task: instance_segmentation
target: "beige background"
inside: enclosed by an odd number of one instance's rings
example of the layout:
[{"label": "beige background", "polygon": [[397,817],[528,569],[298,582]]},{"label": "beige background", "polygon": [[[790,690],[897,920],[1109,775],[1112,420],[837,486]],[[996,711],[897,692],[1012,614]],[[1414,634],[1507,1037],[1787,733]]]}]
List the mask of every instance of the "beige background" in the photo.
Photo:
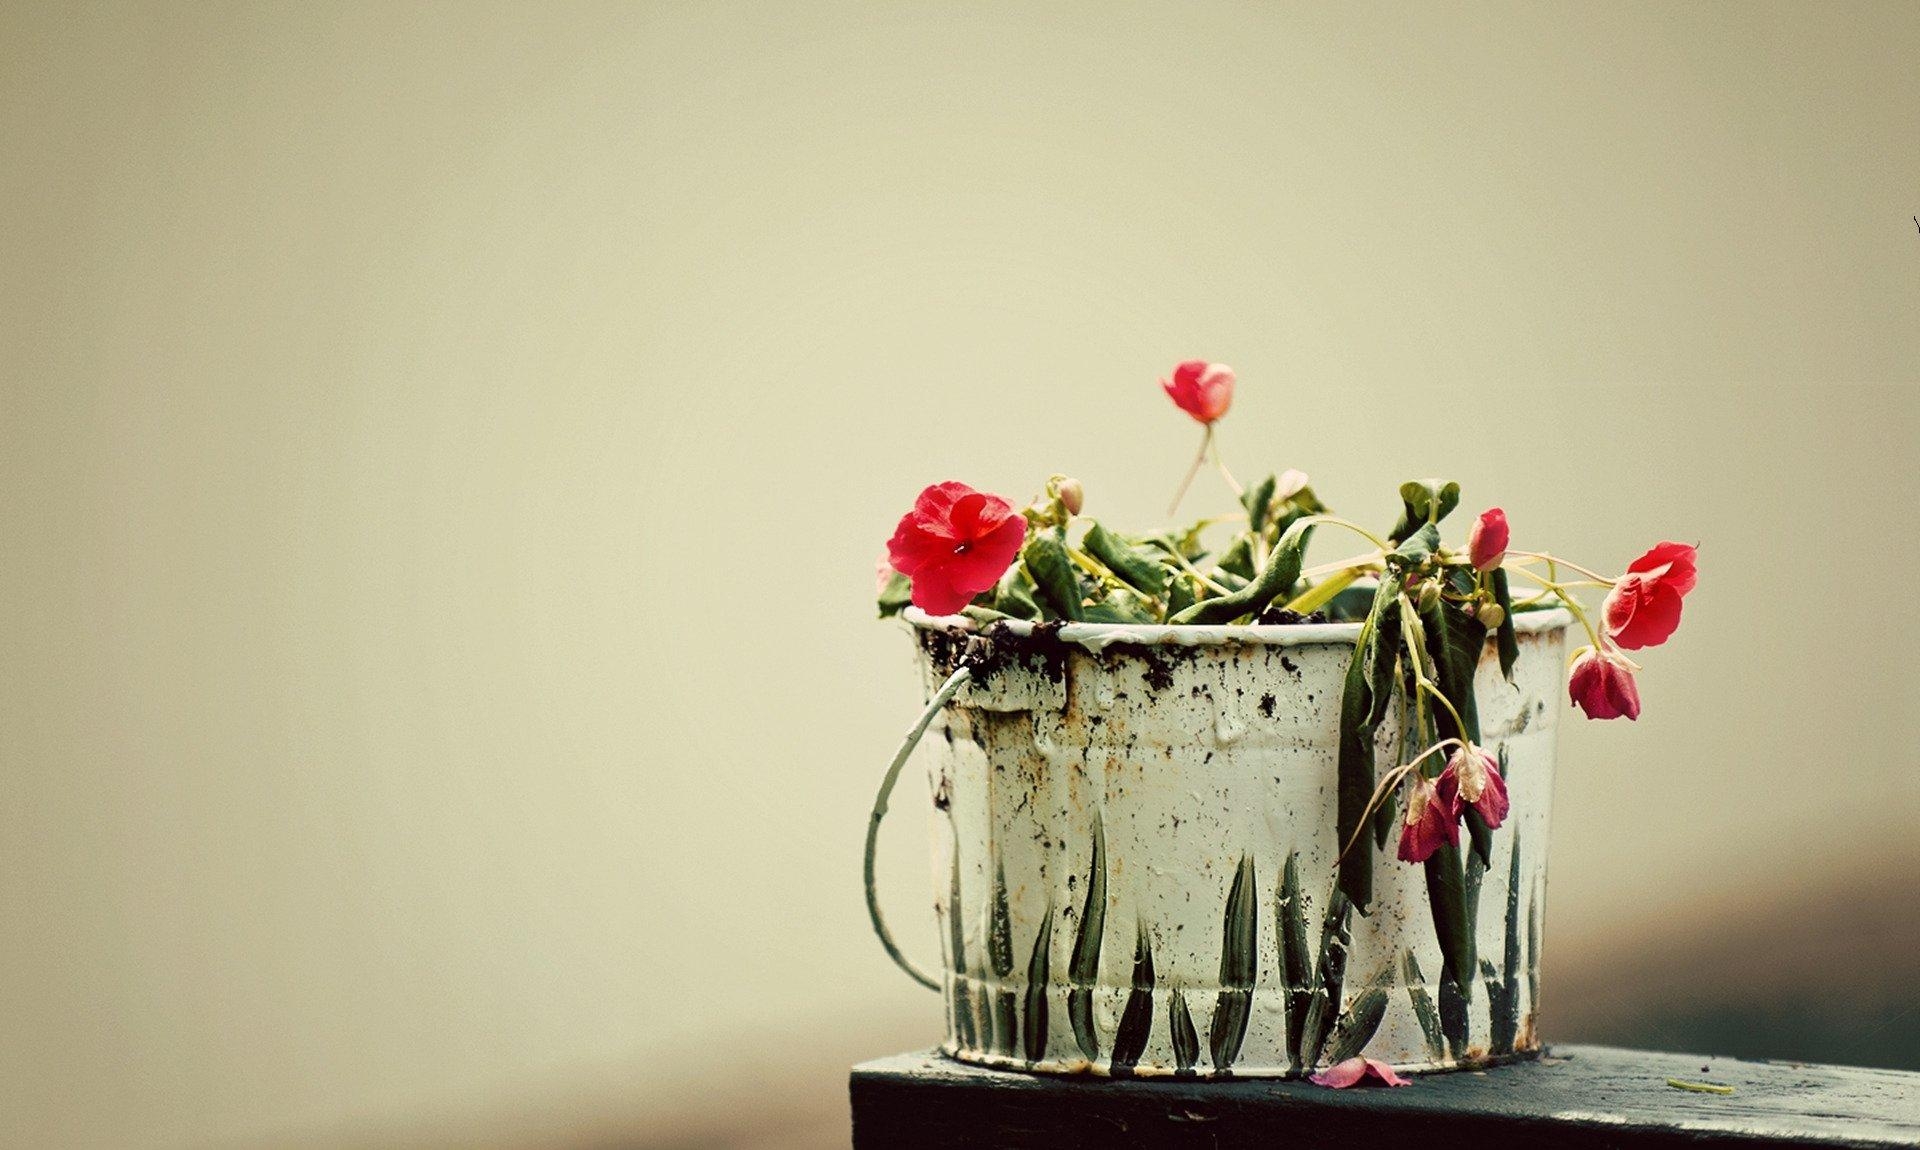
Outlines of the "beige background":
[{"label": "beige background", "polygon": [[[1640,724],[1573,725],[1564,743],[1549,930],[1562,986],[1622,950],[1654,959],[1641,981],[1587,978],[1562,1017],[1703,972],[1659,960],[1724,916],[1915,890],[1915,539],[1920,439],[1920,4],[1190,5],[93,5],[4,3],[0,20],[0,1143],[51,1148],[293,1144],[554,1145],[769,1125],[768,1144],[838,1139],[844,1062],[933,1038],[938,1010],[868,939],[856,883],[861,822],[883,759],[917,701],[901,635],[870,620],[870,565],[893,520],[923,483],[955,477],[1023,499],[1055,468],[1083,478],[1094,513],[1151,526],[1195,440],[1153,383],[1179,357],[1229,361],[1243,380],[1222,440],[1238,470],[1301,466],[1350,515],[1386,519],[1398,479],[1441,472],[1509,511],[1519,538],[1616,567],[1662,536],[1702,541],[1704,578],[1676,642],[1648,655]],[[910,814],[887,841],[888,900],[907,921],[926,899],[919,825]],[[1825,940],[1824,963],[1894,962],[1870,928]],[[1778,973],[1766,944],[1708,980]]]}]

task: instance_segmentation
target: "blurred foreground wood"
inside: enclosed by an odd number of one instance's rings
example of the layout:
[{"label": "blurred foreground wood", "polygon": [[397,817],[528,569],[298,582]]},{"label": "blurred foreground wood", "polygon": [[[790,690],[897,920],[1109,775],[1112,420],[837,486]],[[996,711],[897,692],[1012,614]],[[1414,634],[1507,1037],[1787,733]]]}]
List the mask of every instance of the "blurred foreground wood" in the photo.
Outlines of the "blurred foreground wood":
[{"label": "blurred foreground wood", "polygon": [[[855,1066],[850,1082],[855,1150],[977,1148],[1083,1150],[1160,1147],[1214,1150],[1418,1145],[1425,1150],[1501,1146],[1548,1146],[1578,1150],[1698,1147],[1743,1150],[1789,1146],[1867,1148],[1920,1146],[1920,1073],[1724,1059],[1589,1046],[1559,1046],[1537,1062],[1490,1070],[1419,1076],[1412,1087],[1331,1090],[1296,1081],[1132,1081],[1053,1078],[967,1066],[931,1053],[901,1055]],[[1695,1093],[1668,1085],[1668,1079],[1731,1085],[1732,1094]]]}]

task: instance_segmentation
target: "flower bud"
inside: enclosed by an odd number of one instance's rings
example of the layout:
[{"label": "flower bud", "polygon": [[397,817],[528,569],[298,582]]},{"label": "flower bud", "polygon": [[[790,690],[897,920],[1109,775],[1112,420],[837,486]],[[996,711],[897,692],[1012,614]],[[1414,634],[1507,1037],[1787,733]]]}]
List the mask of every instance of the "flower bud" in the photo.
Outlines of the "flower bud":
[{"label": "flower bud", "polygon": [[1499,628],[1504,622],[1506,618],[1506,612],[1498,603],[1490,602],[1484,602],[1476,609],[1476,617],[1483,626],[1490,630]]},{"label": "flower bud", "polygon": [[1061,477],[1056,484],[1056,496],[1069,515],[1077,515],[1081,513],[1084,503],[1084,490],[1079,480],[1068,477]]},{"label": "flower bud", "polygon": [[1421,613],[1431,612],[1441,602],[1441,592],[1437,581],[1429,579],[1422,582],[1418,595],[1418,608]]},{"label": "flower bud", "polygon": [[1482,513],[1470,531],[1468,543],[1470,561],[1476,569],[1485,572],[1501,565],[1511,537],[1505,512],[1499,508],[1492,508]]}]

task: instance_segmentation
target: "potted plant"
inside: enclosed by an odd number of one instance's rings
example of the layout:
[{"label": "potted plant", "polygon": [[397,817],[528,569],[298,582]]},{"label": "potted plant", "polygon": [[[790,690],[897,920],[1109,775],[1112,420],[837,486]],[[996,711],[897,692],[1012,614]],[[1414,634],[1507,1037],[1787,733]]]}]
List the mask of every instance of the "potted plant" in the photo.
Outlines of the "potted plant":
[{"label": "potted plant", "polygon": [[[1162,387],[1205,431],[1180,493],[1210,459],[1237,496],[1239,510],[1174,530],[1129,535],[1085,514],[1081,485],[1056,475],[1026,508],[955,482],[928,486],[898,524],[880,568],[879,613],[910,625],[930,701],[889,766],[869,821],[865,880],[874,929],[902,969],[946,996],[948,1054],[964,1060],[1041,1072],[1214,1077],[1304,1075],[1331,1086],[1533,1056],[1554,747],[1562,691],[1591,719],[1638,716],[1635,651],[1666,641],[1695,582],[1695,547],[1663,541],[1612,577],[1544,552],[1513,549],[1504,512],[1488,509],[1449,542],[1459,486],[1434,479],[1402,484],[1399,520],[1378,532],[1333,514],[1297,470],[1241,487],[1220,460],[1213,427],[1230,405],[1235,376],[1222,364],[1181,363]],[[873,892],[874,840],[906,759],[931,726],[940,737],[929,763],[936,897],[944,955],[938,974],[922,972],[894,944]],[[1333,561],[1309,561],[1309,543],[1337,536],[1352,542]]]}]

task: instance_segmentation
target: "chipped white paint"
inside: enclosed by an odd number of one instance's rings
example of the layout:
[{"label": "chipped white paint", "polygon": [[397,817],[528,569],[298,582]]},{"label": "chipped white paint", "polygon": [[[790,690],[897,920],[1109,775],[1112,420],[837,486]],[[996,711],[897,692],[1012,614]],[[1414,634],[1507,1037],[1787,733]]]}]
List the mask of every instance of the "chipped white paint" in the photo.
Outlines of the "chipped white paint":
[{"label": "chipped white paint", "polygon": [[[1178,988],[1199,1038],[1198,1074],[1213,1074],[1208,1033],[1218,998],[1225,906],[1240,858],[1251,853],[1256,881],[1257,969],[1250,1020],[1230,1072],[1244,1077],[1288,1074],[1287,1009],[1275,904],[1283,863],[1297,851],[1309,947],[1316,954],[1336,856],[1336,769],[1340,693],[1358,626],[1149,627],[1072,624],[1057,629],[1056,642],[1002,658],[962,689],[929,733],[926,759],[935,802],[933,864],[943,946],[949,1053],[969,1061],[1053,1072],[1109,1074],[1114,1038],[1132,990],[1136,931],[1144,926],[1155,968],[1151,1026],[1135,1074],[1172,1074],[1177,1068],[1169,1010]],[[1543,894],[1555,732],[1564,688],[1566,613],[1548,610],[1519,617],[1521,656],[1509,685],[1489,648],[1476,680],[1484,745],[1505,755],[1512,810],[1495,843],[1478,898],[1477,950],[1498,981],[1507,962],[1506,908],[1515,843],[1519,844],[1515,1055],[1533,1051],[1537,957],[1527,935]],[[1355,916],[1342,1007],[1372,986],[1388,990],[1388,1010],[1365,1051],[1403,1068],[1437,1069],[1497,1060],[1486,973],[1475,972],[1460,1051],[1433,1048],[1412,1004],[1419,993],[1438,1003],[1440,960],[1421,867],[1397,862],[1390,844],[1376,855],[1376,898],[1368,916]],[[1088,1060],[1069,1023],[1068,970],[1087,890],[1096,812],[1107,844],[1105,922],[1092,1002],[1099,1056]],[[907,612],[929,691],[945,680],[974,631],[972,623]],[[1051,915],[1042,1051],[1027,1060],[1027,973],[1042,924]],[[991,939],[996,868],[1004,875],[1009,933],[1003,946]],[[1391,713],[1376,744],[1383,767],[1399,752],[1399,722]],[[1424,985],[1408,987],[1403,966],[1411,951]],[[1030,624],[1001,624],[1015,636],[1032,637]]]}]

